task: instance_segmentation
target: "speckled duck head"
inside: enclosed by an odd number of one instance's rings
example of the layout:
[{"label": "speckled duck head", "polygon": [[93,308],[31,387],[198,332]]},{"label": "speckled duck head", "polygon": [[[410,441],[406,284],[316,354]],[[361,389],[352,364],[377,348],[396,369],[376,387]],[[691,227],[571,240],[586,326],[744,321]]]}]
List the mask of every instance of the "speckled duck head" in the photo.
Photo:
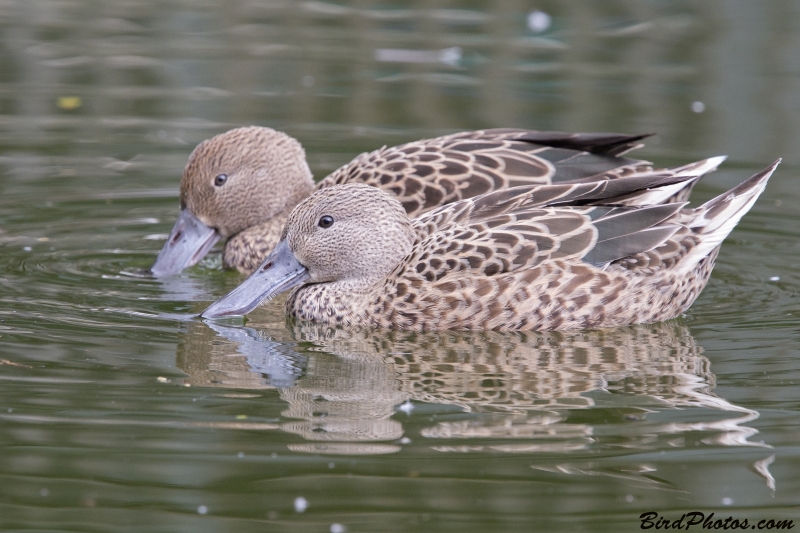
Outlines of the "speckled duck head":
[{"label": "speckled duck head", "polygon": [[281,132],[267,128],[251,126],[234,129],[201,142],[192,153],[185,168],[180,187],[180,215],[151,270],[154,276],[163,277],[175,274],[201,260],[219,239],[228,239],[268,221],[277,220],[277,232],[284,218],[295,205],[313,191],[314,186],[312,174],[305,160],[305,152],[297,140]]},{"label": "speckled duck head", "polygon": [[324,283],[348,294],[365,292],[388,275],[412,249],[416,236],[411,222],[401,204],[397,199],[376,188],[358,182],[321,190],[300,203],[288,218],[281,240],[259,269],[234,291],[205,311],[204,316],[242,315],[248,313],[266,299],[298,285]]}]

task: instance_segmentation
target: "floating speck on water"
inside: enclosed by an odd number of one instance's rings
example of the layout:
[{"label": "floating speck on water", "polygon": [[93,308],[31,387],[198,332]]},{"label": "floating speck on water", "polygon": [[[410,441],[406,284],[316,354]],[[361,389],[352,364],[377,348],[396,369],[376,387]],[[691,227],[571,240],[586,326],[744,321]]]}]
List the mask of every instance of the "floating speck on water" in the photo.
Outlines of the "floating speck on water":
[{"label": "floating speck on water", "polygon": [[159,376],[158,378],[157,376],[157,381],[161,383],[168,383],[169,381],[169,379],[165,377],[161,376]]},{"label": "floating speck on water", "polygon": [[22,249],[27,252],[33,251],[32,250],[32,248],[30,246],[26,246]]},{"label": "floating speck on water", "polygon": [[328,464],[328,468],[330,469],[334,469],[335,467],[335,463],[333,462],[329,462]]},{"label": "floating speck on water", "polygon": [[346,527],[341,524],[335,523],[330,526],[330,532],[333,533],[345,533],[346,531]]},{"label": "floating speck on water", "polygon": [[703,113],[705,110],[705,104],[700,101],[696,101],[691,104],[691,110],[696,113]]},{"label": "floating speck on water", "polygon": [[49,490],[46,488],[42,488],[40,491],[40,495],[43,497],[47,497],[49,494]]},{"label": "floating speck on water", "polygon": [[207,514],[208,510],[208,509],[205,505],[201,505],[197,508],[197,512],[202,515],[203,515]]},{"label": "floating speck on water", "polygon": [[635,499],[636,498],[632,495],[629,494],[625,496],[625,501],[629,503],[633,503]]},{"label": "floating speck on water", "polygon": [[235,419],[240,420],[244,420],[248,418],[248,416],[243,414],[240,414],[235,416]]},{"label": "floating speck on water", "polygon": [[409,444],[412,442],[410,438],[406,437],[402,437],[400,440],[400,443],[403,444]]},{"label": "floating speck on water", "polygon": [[451,47],[439,51],[437,55],[438,59],[441,63],[447,64],[452,66],[456,66],[461,59],[462,55],[462,49],[459,47]]},{"label": "floating speck on water", "polygon": [[536,10],[528,14],[527,19],[527,25],[529,30],[538,33],[545,31],[551,26],[552,20],[551,16],[544,12]]},{"label": "floating speck on water", "polygon": [[726,497],[722,499],[722,503],[723,505],[728,506],[732,504],[733,502],[732,498],[728,497]]},{"label": "floating speck on water", "polygon": [[242,458],[244,458],[245,454],[243,452],[239,452],[237,455],[237,457],[241,459]]},{"label": "floating speck on water", "polygon": [[77,96],[73,96],[62,96],[58,97],[56,103],[59,108],[65,110],[73,110],[81,107],[82,103],[81,97]]},{"label": "floating speck on water", "polygon": [[412,403],[408,400],[405,400],[407,401],[399,406],[398,405],[398,410],[404,412],[408,415],[410,414],[414,407]]},{"label": "floating speck on water", "polygon": [[8,413],[12,413],[13,412],[13,408],[8,408],[7,411]]},{"label": "floating speck on water", "polygon": [[780,280],[780,277],[778,276],[773,276],[769,278],[769,281],[776,282]]},{"label": "floating speck on water", "polygon": [[297,513],[303,513],[308,507],[308,502],[304,497],[300,496],[294,499],[294,508]]}]

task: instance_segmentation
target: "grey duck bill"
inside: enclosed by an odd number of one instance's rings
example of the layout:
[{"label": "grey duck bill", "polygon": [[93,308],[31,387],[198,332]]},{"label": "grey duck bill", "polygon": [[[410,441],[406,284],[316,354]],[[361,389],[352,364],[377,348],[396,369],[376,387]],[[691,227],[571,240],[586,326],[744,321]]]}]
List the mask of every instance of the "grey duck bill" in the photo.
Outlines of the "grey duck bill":
[{"label": "grey duck bill", "polygon": [[154,277],[166,277],[176,274],[200,261],[220,239],[220,234],[214,229],[201,222],[189,209],[183,208],[167,240],[150,270]]},{"label": "grey duck bill", "polygon": [[199,315],[204,318],[219,318],[231,316],[241,316],[250,312],[264,301],[303,283],[310,277],[307,268],[299,263],[287,244],[286,240],[282,240],[266,258],[259,268],[239,286],[228,294],[215,302]]}]

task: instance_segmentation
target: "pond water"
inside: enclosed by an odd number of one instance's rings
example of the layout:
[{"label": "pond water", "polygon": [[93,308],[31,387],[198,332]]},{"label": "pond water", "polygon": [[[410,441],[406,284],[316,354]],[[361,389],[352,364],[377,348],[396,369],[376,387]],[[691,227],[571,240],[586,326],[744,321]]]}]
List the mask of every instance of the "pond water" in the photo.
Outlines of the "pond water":
[{"label": "pond water", "polygon": [[[240,0],[219,5],[209,1],[6,0],[0,11],[0,530],[17,531],[574,531],[638,531],[647,511],[674,520],[694,510],[716,519],[800,521],[800,373],[796,359],[800,352],[800,4],[775,1],[565,2],[398,1],[388,4]],[[671,322],[613,330],[563,333],[430,333],[337,330],[284,319],[281,299],[256,310],[248,320],[214,323],[177,318],[200,311],[243,279],[222,269],[218,253],[177,277],[159,282],[138,273],[151,265],[177,215],[178,182],[188,154],[201,139],[246,123],[284,129],[303,143],[317,179],[364,151],[461,130],[511,126],[545,130],[658,132],[637,155],[667,167],[726,153],[729,161],[696,188],[696,201],[718,194],[779,157],[785,158],[765,192],[725,243],[710,283],[687,314]]]}]

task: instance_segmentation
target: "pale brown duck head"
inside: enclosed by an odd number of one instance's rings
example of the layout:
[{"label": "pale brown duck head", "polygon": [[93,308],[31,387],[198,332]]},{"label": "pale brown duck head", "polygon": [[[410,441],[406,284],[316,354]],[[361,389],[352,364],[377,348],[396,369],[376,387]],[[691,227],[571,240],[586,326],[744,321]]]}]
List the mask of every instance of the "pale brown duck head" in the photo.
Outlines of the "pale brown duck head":
[{"label": "pale brown duck head", "polygon": [[245,230],[289,211],[312,192],[314,187],[313,177],[305,159],[305,152],[297,140],[281,132],[268,128],[252,126],[233,129],[200,143],[190,156],[181,181],[180,194],[180,215],[151,270],[154,276],[163,277],[175,274],[201,260],[219,239],[227,239]]},{"label": "pale brown duck head", "polygon": [[337,283],[341,290],[347,292],[364,292],[388,275],[412,249],[416,238],[416,233],[402,205],[397,199],[374,187],[358,183],[352,183],[320,190],[300,203],[289,216],[279,243],[254,273],[238,287],[204,311],[202,317],[213,318],[247,314],[265,300],[294,287],[308,283]]}]

